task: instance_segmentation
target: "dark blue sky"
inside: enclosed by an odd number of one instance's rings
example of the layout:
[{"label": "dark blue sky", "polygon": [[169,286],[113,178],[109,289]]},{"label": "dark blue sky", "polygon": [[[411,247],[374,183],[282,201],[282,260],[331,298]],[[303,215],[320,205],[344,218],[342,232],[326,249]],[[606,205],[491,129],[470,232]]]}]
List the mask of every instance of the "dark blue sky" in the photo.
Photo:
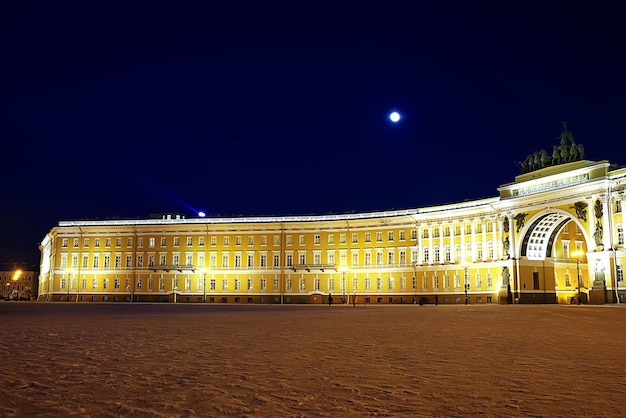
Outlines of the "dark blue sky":
[{"label": "dark blue sky", "polygon": [[[319,214],[417,207],[495,196],[498,185],[510,182],[519,172],[514,163],[540,148],[552,149],[565,119],[578,142],[584,144],[588,159],[626,163],[621,122],[625,113],[624,51],[625,31],[618,4],[567,1],[529,2],[404,1],[176,2],[14,2],[0,6],[1,57],[0,132],[2,139],[2,208],[0,224],[0,261],[39,261],[38,243],[59,220],[115,217],[134,218],[172,211],[192,216],[192,209],[204,209],[210,215],[254,215]],[[388,122],[387,114],[396,109],[405,117],[397,126]]]}]

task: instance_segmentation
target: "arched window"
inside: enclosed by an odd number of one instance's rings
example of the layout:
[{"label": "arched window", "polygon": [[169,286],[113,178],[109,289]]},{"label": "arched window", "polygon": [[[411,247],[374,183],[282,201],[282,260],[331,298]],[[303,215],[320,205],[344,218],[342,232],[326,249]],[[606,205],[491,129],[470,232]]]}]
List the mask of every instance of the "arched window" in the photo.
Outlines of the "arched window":
[{"label": "arched window", "polygon": [[495,258],[494,248],[493,241],[488,241],[487,246],[487,258],[490,260],[494,260]]},{"label": "arched window", "polygon": [[450,245],[445,245],[444,250],[444,262],[449,263],[451,262],[451,249]]},{"label": "arched window", "polygon": [[456,244],[455,247],[455,261],[456,263],[460,263],[461,261],[461,244]]}]

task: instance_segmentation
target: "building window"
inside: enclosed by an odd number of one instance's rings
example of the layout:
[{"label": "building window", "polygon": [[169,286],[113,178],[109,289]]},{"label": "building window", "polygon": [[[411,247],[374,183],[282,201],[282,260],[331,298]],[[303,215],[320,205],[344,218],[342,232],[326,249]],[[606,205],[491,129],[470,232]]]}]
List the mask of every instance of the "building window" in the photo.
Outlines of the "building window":
[{"label": "building window", "polygon": [[292,237],[291,235],[287,235],[286,238],[286,245],[289,246],[293,245]]},{"label": "building window", "polygon": [[79,239],[77,238],[76,237],[73,241],[73,246],[74,248],[78,248],[79,244]]},{"label": "building window", "polygon": [[382,232],[377,232],[376,235],[376,242],[382,242]]},{"label": "building window", "polygon": [[358,279],[357,277],[353,277],[352,282],[352,290],[358,290]]},{"label": "building window", "polygon": [[365,233],[365,243],[370,243],[371,241],[371,233],[367,232],[369,233]]},{"label": "building window", "polygon": [[403,230],[399,232],[399,240],[401,241],[405,241],[405,231]]},{"label": "building window", "polygon": [[235,239],[235,245],[237,246],[241,246],[242,240],[241,241],[241,236],[236,236]]},{"label": "building window", "polygon": [[223,246],[229,246],[229,236],[224,236],[223,239]]},{"label": "building window", "polygon": [[394,241],[394,232],[392,231],[388,231],[388,241]]},{"label": "building window", "polygon": [[276,246],[280,246],[280,236],[276,235],[273,238],[273,245]]},{"label": "building window", "polygon": [[444,262],[449,263],[451,262],[451,249],[450,245],[445,245],[444,250]]},{"label": "building window", "polygon": [[623,282],[624,280],[623,266],[621,265],[617,265],[617,281],[619,282]]},{"label": "building window", "polygon": [[477,273],[476,276],[476,288],[478,289],[482,288],[482,277],[481,273]]},{"label": "building window", "polygon": [[430,250],[428,246],[427,246],[423,248],[423,262],[425,263],[429,263],[430,259]]},{"label": "building window", "polygon": [[617,244],[620,245],[624,245],[624,229],[622,224],[618,224],[616,227],[617,231]]},{"label": "building window", "polygon": [[487,288],[492,288],[493,286],[493,282],[492,275],[491,273],[487,273]]},{"label": "building window", "polygon": [[358,235],[357,233],[353,233],[352,236],[352,242],[353,244],[357,244],[358,242]]},{"label": "building window", "polygon": [[366,277],[365,280],[365,290],[371,290],[371,279],[368,277]]},{"label": "building window", "polygon": [[205,243],[205,238],[203,237],[199,237],[198,240],[198,246],[203,247],[204,247]]},{"label": "building window", "polygon": [[319,234],[315,234],[314,237],[314,243],[315,245],[319,245],[320,243],[320,236]]},{"label": "building window", "polygon": [[67,238],[63,238],[62,242],[62,246],[63,248],[67,248],[68,246],[68,240]]},{"label": "building window", "polygon": [[328,244],[334,244],[334,234],[329,234],[328,237]]},{"label": "building window", "polygon": [[417,238],[417,230],[413,229],[412,231],[411,229],[411,240],[416,240]]},{"label": "building window", "polygon": [[261,236],[261,246],[267,246],[267,236]]},{"label": "building window", "polygon": [[346,234],[340,234],[340,244],[346,244]]},{"label": "building window", "polygon": [[248,236],[248,244],[249,246],[253,246],[254,244],[254,236]]}]

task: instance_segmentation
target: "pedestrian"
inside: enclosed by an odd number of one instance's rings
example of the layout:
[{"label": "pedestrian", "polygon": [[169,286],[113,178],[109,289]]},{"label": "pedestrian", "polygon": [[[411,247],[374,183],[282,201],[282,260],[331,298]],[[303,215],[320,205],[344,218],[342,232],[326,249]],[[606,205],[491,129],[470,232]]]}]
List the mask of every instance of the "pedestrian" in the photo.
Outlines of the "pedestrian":
[{"label": "pedestrian", "polygon": [[356,308],[356,295],[354,295],[353,298],[353,307]]},{"label": "pedestrian", "polygon": [[333,299],[331,294],[329,293],[328,300],[328,302],[329,308],[332,304]]}]

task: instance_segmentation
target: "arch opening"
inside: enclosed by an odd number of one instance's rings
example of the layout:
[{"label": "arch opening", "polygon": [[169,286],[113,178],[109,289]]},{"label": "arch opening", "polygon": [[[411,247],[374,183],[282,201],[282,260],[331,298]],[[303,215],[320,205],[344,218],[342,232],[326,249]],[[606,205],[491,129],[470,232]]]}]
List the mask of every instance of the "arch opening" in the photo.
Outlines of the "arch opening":
[{"label": "arch opening", "polygon": [[569,221],[574,220],[571,216],[563,213],[553,212],[542,216],[535,220],[529,227],[522,242],[521,255],[526,257],[530,260],[535,260],[544,261],[552,252],[552,248],[555,240],[559,232]]}]

